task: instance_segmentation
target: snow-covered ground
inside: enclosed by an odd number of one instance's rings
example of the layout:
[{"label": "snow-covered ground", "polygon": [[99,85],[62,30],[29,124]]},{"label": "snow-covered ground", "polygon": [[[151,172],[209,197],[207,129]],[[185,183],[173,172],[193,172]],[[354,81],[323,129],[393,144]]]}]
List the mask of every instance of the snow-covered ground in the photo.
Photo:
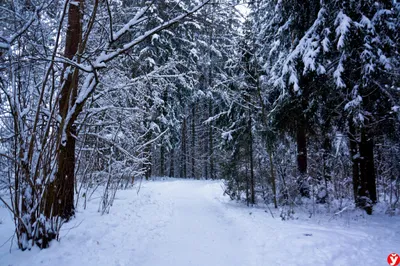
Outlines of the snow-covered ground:
[{"label": "snow-covered ground", "polygon": [[[355,220],[343,218],[333,219],[316,218],[282,221],[279,217],[272,218],[269,212],[259,207],[249,208],[222,195],[221,181],[170,180],[143,182],[139,195],[136,190],[120,191],[110,214],[101,216],[98,212],[98,199],[93,199],[85,211],[80,210],[74,220],[64,226],[61,242],[53,242],[51,248],[44,250],[35,249],[29,252],[22,252],[13,247],[10,254],[10,242],[0,247],[0,265],[48,265],[65,266],[75,265],[116,266],[120,265],[149,266],[227,266],[322,265],[367,265],[371,266],[388,265],[386,261],[388,255],[393,252],[400,253],[400,217],[388,217],[381,215],[366,216]],[[0,246],[13,234],[11,216],[4,208],[0,206]]]}]

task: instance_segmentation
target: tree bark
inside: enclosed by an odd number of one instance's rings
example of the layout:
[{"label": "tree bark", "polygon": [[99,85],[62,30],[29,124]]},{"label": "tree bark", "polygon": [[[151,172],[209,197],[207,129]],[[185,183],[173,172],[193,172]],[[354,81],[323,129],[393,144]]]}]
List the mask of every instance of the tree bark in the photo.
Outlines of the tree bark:
[{"label": "tree bark", "polygon": [[273,193],[274,207],[277,208],[278,208],[277,203],[277,197],[276,184],[276,180],[274,172],[274,167],[273,160],[272,151],[269,151],[270,167],[270,171],[272,186]]},{"label": "tree bark", "polygon": [[196,112],[195,114],[196,109],[196,105],[197,104],[193,103],[192,110],[191,132],[191,145],[192,149],[191,156],[191,169],[192,173],[191,174],[192,178],[196,178],[195,163],[196,149],[195,144],[196,146],[196,138],[195,133],[196,135],[195,124],[195,118]]},{"label": "tree bark", "polygon": [[152,173],[152,162],[151,149],[151,145],[147,145],[145,152],[149,157],[148,159],[149,161],[145,166],[145,178],[146,180],[150,180]]},{"label": "tree bark", "polygon": [[307,144],[306,131],[306,127],[304,119],[299,119],[297,126],[297,134],[296,138],[297,142],[297,160],[298,170],[300,175],[299,184],[299,188],[301,196],[306,197],[310,197],[310,194],[309,187],[307,183]]},{"label": "tree bark", "polygon": [[250,169],[250,190],[251,196],[250,200],[251,204],[255,204],[255,185],[254,170],[253,151],[253,145],[252,126],[252,122],[251,111],[249,108],[249,120],[248,124],[249,136],[249,149]]},{"label": "tree bark", "polygon": [[174,148],[172,148],[170,152],[170,160],[169,173],[169,177],[175,177],[174,172]]},{"label": "tree bark", "polygon": [[56,190],[56,196],[55,200],[59,202],[53,203],[53,215],[56,214],[66,219],[67,220],[74,215],[74,193],[75,171],[75,134],[76,132],[75,127],[71,127],[69,135],[68,133],[67,141],[65,145],[60,147],[60,152],[58,161],[58,165],[57,180],[58,182]]},{"label": "tree bark", "polygon": [[353,123],[350,118],[349,121],[349,130],[348,137],[349,139],[350,153],[352,164],[352,175],[354,199],[355,204],[358,205],[358,201],[360,185],[359,161],[358,156],[359,158],[358,149],[358,145],[356,137],[356,131]]},{"label": "tree bark", "polygon": [[[211,48],[214,42],[214,32],[212,28],[210,28],[209,37],[209,46],[208,55],[210,66],[209,64],[208,77],[208,88],[211,90],[213,82],[213,73],[214,63],[212,50]],[[209,172],[209,177],[214,180],[214,170],[213,149],[213,133],[212,122],[210,122],[209,125],[208,132],[209,136],[208,150]],[[208,118],[212,117],[212,99],[210,98],[208,102]],[[213,24],[214,23],[215,5],[210,5],[211,11],[211,24]]]},{"label": "tree bark", "polygon": [[[208,153],[209,161],[209,177],[212,179],[214,179],[214,168],[213,149],[213,133],[212,122],[210,122],[209,127],[209,145],[208,149],[209,155]],[[210,98],[209,103],[209,117],[213,116],[212,115],[212,101]]]},{"label": "tree bark", "polygon": [[[166,150],[165,146],[165,142],[162,138],[161,142],[160,153],[160,172],[159,170],[160,176],[165,176],[165,150]],[[166,117],[167,113],[166,109],[168,104],[168,87],[163,93],[163,97],[164,107],[162,108],[162,112],[161,112],[164,118]],[[161,132],[163,132],[165,131],[165,127],[163,123],[161,126]]]},{"label": "tree bark", "polygon": [[[73,118],[66,127],[66,139],[64,143],[61,141],[58,152],[58,169],[54,180],[50,185],[47,194],[45,213],[46,217],[55,216],[59,216],[68,221],[74,214],[74,198],[75,166],[75,140],[76,130],[73,124]],[[69,59],[73,60],[77,53],[81,40],[82,29],[81,18],[84,0],[76,0],[77,4],[70,4],[68,14],[68,23],[66,35],[66,40],[64,56]],[[63,136],[63,121],[65,121],[70,106],[75,102],[78,88],[78,68],[70,68],[66,63],[62,72],[63,80],[59,102],[59,114],[62,119],[59,135]],[[64,76],[66,72],[68,75]]]},{"label": "tree bark", "polygon": [[356,140],[357,133],[352,121],[349,121],[349,131],[350,153],[353,164],[352,166],[353,170],[353,183],[354,199],[357,206],[365,210],[368,214],[372,214],[372,205],[377,202],[376,183],[376,178],[374,160],[373,141],[372,137],[370,137],[366,128],[361,128],[360,141]]},{"label": "tree bark", "polygon": [[182,129],[181,137],[182,135],[181,144],[181,158],[182,156],[181,165],[181,177],[187,178],[187,159],[186,157],[187,153],[186,140],[187,122],[187,118],[185,118],[187,117],[183,118]]},{"label": "tree bark", "polygon": [[369,195],[370,198],[373,204],[377,203],[376,181],[376,172],[374,161],[374,147],[373,140],[372,136],[366,136],[365,151],[366,166],[367,170],[366,172],[367,174],[366,178],[367,182],[367,188]]},{"label": "tree bark", "polygon": [[367,129],[363,128],[361,130],[361,140],[359,144],[360,158],[360,186],[359,195],[360,197],[358,203],[368,214],[372,214],[372,204],[376,203],[377,198],[376,193],[376,181],[374,161],[373,154],[373,141],[367,132]]},{"label": "tree bark", "polygon": [[160,149],[160,177],[165,176],[165,148],[163,143],[162,142]]}]

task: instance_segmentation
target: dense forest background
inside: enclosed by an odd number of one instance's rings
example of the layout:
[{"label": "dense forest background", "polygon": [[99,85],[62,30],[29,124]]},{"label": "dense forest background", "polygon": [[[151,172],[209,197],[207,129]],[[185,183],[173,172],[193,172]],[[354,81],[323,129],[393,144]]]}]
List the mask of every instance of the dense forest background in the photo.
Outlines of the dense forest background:
[{"label": "dense forest background", "polygon": [[296,206],[318,206],[332,212],[356,206],[371,215],[375,204],[383,203],[389,215],[397,212],[400,193],[400,4],[392,0],[373,1],[367,0],[332,1],[318,0],[298,1],[294,0],[222,1],[198,1],[31,0],[5,1],[0,5],[0,178],[0,199],[13,212],[19,247],[24,250],[36,245],[45,248],[52,239],[57,238],[62,225],[73,217],[76,206],[99,187],[104,191],[99,212],[108,213],[117,191],[143,179],[166,177],[225,180],[225,193],[233,199],[244,200],[249,204],[264,203],[282,208],[281,219],[290,219]]}]

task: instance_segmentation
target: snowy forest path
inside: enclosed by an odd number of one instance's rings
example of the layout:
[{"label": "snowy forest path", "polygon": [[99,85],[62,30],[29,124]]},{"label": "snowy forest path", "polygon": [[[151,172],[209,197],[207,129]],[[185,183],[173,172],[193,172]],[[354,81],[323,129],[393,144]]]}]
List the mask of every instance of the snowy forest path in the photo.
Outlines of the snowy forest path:
[{"label": "snowy forest path", "polygon": [[[50,265],[65,266],[70,265],[103,266],[228,266],[327,265],[361,265],[386,265],[386,259],[389,253],[399,252],[400,218],[375,215],[362,217],[344,216],[330,221],[322,217],[302,218],[296,220],[282,221],[277,210],[274,218],[262,207],[247,207],[224,196],[220,181],[204,181],[172,179],[164,181],[148,181],[141,184],[139,193],[135,190],[119,191],[110,213],[102,216],[97,212],[100,198],[93,197],[89,202],[86,210],[78,209],[77,218],[63,226],[61,236],[61,242],[53,242],[51,248],[44,250],[35,249],[29,252],[20,252],[15,246],[10,255],[8,244],[0,248],[0,265]],[[13,226],[9,214],[0,208],[0,243],[5,242],[12,234]]]},{"label": "snowy forest path", "polygon": [[160,203],[167,206],[163,210],[171,209],[171,215],[167,224],[161,231],[160,236],[156,244],[151,246],[154,256],[141,256],[146,260],[138,263],[138,265],[188,265],[192,266],[197,265],[235,265],[254,265],[254,256],[249,256],[252,252],[252,246],[246,237],[241,233],[245,231],[241,224],[227,216],[226,210],[213,194],[214,190],[215,184],[203,183],[194,181],[188,182],[182,187],[182,181],[178,182],[168,182],[169,185],[160,183],[159,193],[155,196]]}]

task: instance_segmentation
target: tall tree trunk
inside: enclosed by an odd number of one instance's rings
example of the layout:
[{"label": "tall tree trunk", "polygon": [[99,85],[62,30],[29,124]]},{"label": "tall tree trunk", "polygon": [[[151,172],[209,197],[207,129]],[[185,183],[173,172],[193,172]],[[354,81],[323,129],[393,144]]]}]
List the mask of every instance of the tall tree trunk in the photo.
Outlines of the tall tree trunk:
[{"label": "tall tree trunk", "polygon": [[[65,125],[67,137],[64,143],[60,143],[57,160],[58,162],[58,168],[55,179],[50,185],[47,194],[45,213],[46,217],[55,216],[60,216],[68,221],[74,214],[74,203],[75,161],[75,144],[76,130],[73,124],[75,121],[70,121],[69,125]],[[76,56],[81,40],[82,25],[81,24],[81,16],[84,0],[77,0],[75,4],[70,4],[68,14],[68,24],[67,28],[65,49],[64,56],[71,60]],[[62,77],[67,71],[68,75],[63,80],[59,102],[59,114],[64,122],[68,113],[70,105],[74,103],[76,99],[78,86],[78,69],[76,68],[69,70],[69,66],[65,63]],[[60,125],[60,137],[63,133]]]},{"label": "tall tree trunk", "polygon": [[148,145],[146,149],[147,151],[148,152],[144,152],[149,156],[148,161],[150,162],[146,163],[145,178],[146,180],[150,180],[150,179],[152,175],[152,160],[151,145]]},{"label": "tall tree trunk", "polygon": [[181,163],[181,177],[187,178],[187,148],[186,143],[187,121],[187,117],[183,118],[182,128],[181,137],[181,158],[182,156]]},{"label": "tall tree trunk", "polygon": [[[160,170],[159,172],[160,176],[165,176],[165,143],[164,139],[161,140],[160,155]],[[164,118],[165,118],[167,114],[166,107],[167,109],[168,99],[168,88],[164,90],[163,95],[163,99],[164,107],[162,108],[162,112],[161,112]],[[165,126],[163,123],[161,126],[161,132],[164,132],[165,130]]]},{"label": "tall tree trunk", "polygon": [[192,112],[191,131],[191,146],[192,150],[191,155],[191,176],[192,178],[196,178],[195,163],[196,149],[195,145],[196,145],[195,133],[196,135],[195,126],[195,117],[196,105],[197,104],[193,103],[192,108]]},{"label": "tall tree trunk", "polygon": [[[202,139],[202,145],[204,149],[203,158],[203,173],[205,174],[203,174],[206,180],[209,178],[209,163],[208,159],[209,151],[209,141],[207,137],[208,137],[208,127],[206,127],[207,133],[204,133],[204,135]],[[205,107],[207,106],[206,104]]]},{"label": "tall tree trunk", "polygon": [[376,181],[374,161],[373,154],[373,143],[372,139],[367,132],[367,129],[363,128],[361,130],[361,139],[359,144],[360,158],[360,186],[361,190],[359,192],[359,204],[368,214],[372,214],[372,204],[376,203]]},{"label": "tall tree trunk", "polygon": [[[209,150],[208,148],[209,154],[208,153],[209,161],[209,167],[210,175],[209,175],[211,179],[214,179],[214,168],[213,149],[213,133],[212,122],[210,122],[209,127]],[[213,116],[212,115],[212,101],[210,98],[209,103],[209,117]]]},{"label": "tall tree trunk", "polygon": [[271,180],[273,193],[274,207],[277,208],[278,208],[277,203],[277,196],[276,185],[276,181],[274,167],[273,160],[272,151],[269,151],[270,169]]},{"label": "tall tree trunk", "polygon": [[[152,172],[152,154],[153,150],[152,148],[152,144],[148,144],[144,147],[143,152],[143,156],[148,158],[147,159],[146,161],[142,163],[142,167],[144,170],[144,175],[146,180],[148,180],[151,178]],[[152,134],[151,132],[147,132],[145,136],[144,135],[145,143],[149,143],[150,142],[152,138]]]},{"label": "tall tree trunk", "polygon": [[300,175],[299,184],[299,188],[301,196],[306,197],[310,197],[309,184],[308,186],[307,179],[307,146],[306,129],[306,125],[304,119],[300,118],[298,122],[297,127],[297,134],[296,138],[297,142],[297,160],[298,170]]},{"label": "tall tree trunk", "polygon": [[374,160],[373,141],[365,127],[361,128],[360,140],[357,142],[357,133],[353,122],[349,119],[349,131],[350,153],[353,163],[353,187],[355,202],[358,207],[364,209],[368,214],[372,214],[372,205],[377,202],[376,185],[376,180]]},{"label": "tall tree trunk", "polygon": [[[209,39],[209,47],[208,54],[209,64],[208,79],[208,86],[209,90],[211,90],[213,83],[213,73],[214,63],[213,56],[212,47],[214,40],[214,32],[212,28],[210,26]],[[210,122],[209,125],[208,132],[209,136],[208,145],[208,150],[209,172],[209,177],[214,180],[214,171],[213,148],[213,133],[212,122]],[[208,102],[208,115],[209,119],[213,114],[212,113],[212,99],[210,98]],[[211,11],[211,24],[213,24],[214,23],[215,5],[210,5]]]},{"label": "tall tree trunk", "polygon": [[366,164],[367,172],[366,170],[367,176],[366,175],[367,184],[367,188],[369,196],[373,204],[377,203],[376,181],[376,172],[374,161],[374,147],[373,140],[372,136],[368,135],[366,136],[365,151]]},{"label": "tall tree trunk", "polygon": [[75,171],[75,135],[76,131],[74,125],[70,130],[70,134],[68,134],[67,141],[65,146],[61,146],[60,151],[58,162],[58,169],[57,178],[59,182],[58,187],[56,194],[56,199],[59,204],[53,204],[53,215],[57,214],[64,218],[68,220],[68,219],[74,215],[74,193]]},{"label": "tall tree trunk", "polygon": [[163,143],[162,142],[160,149],[160,172],[159,170],[160,176],[165,176],[165,147]]},{"label": "tall tree trunk", "polygon": [[360,176],[358,146],[358,144],[356,134],[356,130],[353,122],[352,119],[349,119],[349,131],[348,135],[349,141],[350,153],[352,164],[352,175],[354,199],[355,204],[358,205],[359,192],[360,186]]},{"label": "tall tree trunk", "polygon": [[170,160],[169,173],[169,177],[175,177],[174,172],[174,148],[172,148],[170,152]]},{"label": "tall tree trunk", "polygon": [[255,204],[255,185],[254,170],[253,151],[253,143],[252,126],[252,122],[251,111],[249,108],[249,120],[248,124],[249,136],[249,149],[250,169],[250,190],[251,196],[250,200],[251,204]]},{"label": "tall tree trunk", "polygon": [[[330,169],[328,165],[328,158],[331,145],[329,137],[325,137],[323,144],[323,153],[322,157],[323,163],[323,172],[324,188],[325,192],[323,196],[318,195],[317,198],[317,202],[320,203],[326,203],[326,199],[328,198],[328,181],[331,177],[330,176]],[[328,136],[326,131],[324,136]]]}]

